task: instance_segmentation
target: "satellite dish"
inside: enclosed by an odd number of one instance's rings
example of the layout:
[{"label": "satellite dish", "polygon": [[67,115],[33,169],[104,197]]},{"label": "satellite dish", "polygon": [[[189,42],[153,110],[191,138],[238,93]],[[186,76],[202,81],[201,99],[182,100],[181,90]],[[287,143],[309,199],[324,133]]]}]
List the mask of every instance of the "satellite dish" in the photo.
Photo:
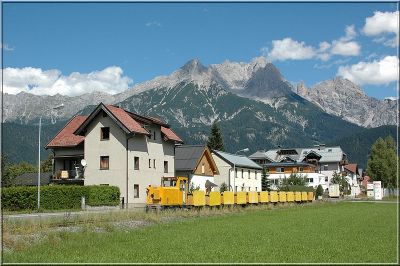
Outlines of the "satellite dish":
[{"label": "satellite dish", "polygon": [[84,168],[87,164],[87,163],[85,159],[83,159],[81,160],[81,164]]}]

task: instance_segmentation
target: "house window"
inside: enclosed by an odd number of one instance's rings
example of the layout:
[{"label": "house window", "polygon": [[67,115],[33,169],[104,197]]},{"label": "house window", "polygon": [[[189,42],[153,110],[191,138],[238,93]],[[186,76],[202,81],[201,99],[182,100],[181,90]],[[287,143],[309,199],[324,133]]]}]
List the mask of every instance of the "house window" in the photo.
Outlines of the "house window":
[{"label": "house window", "polygon": [[205,165],[203,162],[201,169],[202,174],[205,174]]},{"label": "house window", "polygon": [[250,170],[248,170],[248,179],[250,179]]},{"label": "house window", "polygon": [[328,165],[324,165],[323,168],[324,171],[327,171],[328,169]]},{"label": "house window", "polygon": [[326,184],[328,181],[328,177],[326,175],[325,180]]},{"label": "house window", "polygon": [[109,184],[100,184],[100,186],[109,186]]},{"label": "house window", "polygon": [[257,175],[258,173],[259,172],[255,171],[255,178],[257,181]]},{"label": "house window", "polygon": [[139,198],[139,185],[138,184],[134,184],[134,198]]},{"label": "house window", "polygon": [[237,178],[237,168],[235,168],[235,178]]},{"label": "house window", "polygon": [[284,168],[282,167],[278,167],[277,169],[276,167],[276,172],[284,172]]},{"label": "house window", "polygon": [[313,183],[313,181],[314,183],[313,178],[309,178],[307,179],[308,183]]},{"label": "house window", "polygon": [[235,192],[237,192],[238,186],[235,186]]},{"label": "house window", "polygon": [[328,152],[332,152],[332,149],[328,149]]},{"label": "house window", "polygon": [[168,161],[164,161],[164,173],[168,173]]},{"label": "house window", "polygon": [[256,193],[258,190],[258,188],[256,186],[255,189]]},{"label": "house window", "polygon": [[153,167],[155,170],[156,166],[156,159],[153,159]]},{"label": "house window", "polygon": [[139,157],[134,157],[134,170],[139,170]]},{"label": "house window", "polygon": [[151,159],[149,159],[149,168],[151,168]]},{"label": "house window", "polygon": [[249,186],[248,191],[251,191],[251,187],[250,188]]},{"label": "house window", "polygon": [[109,156],[100,156],[100,170],[108,170],[109,168]]},{"label": "house window", "polygon": [[108,116],[106,112],[104,111],[103,110],[102,115],[103,117],[107,117]]},{"label": "house window", "polygon": [[244,172],[242,168],[241,170],[241,175],[243,179],[244,177],[244,173],[242,172]]},{"label": "house window", "polygon": [[244,186],[242,186],[241,189],[241,191],[244,191]]},{"label": "house window", "polygon": [[304,168],[303,167],[299,167],[299,172],[303,172],[304,170]]},{"label": "house window", "polygon": [[102,127],[101,130],[101,140],[109,140],[110,136],[110,128],[108,127]]},{"label": "house window", "polygon": [[153,131],[153,139],[156,140],[156,131]]}]

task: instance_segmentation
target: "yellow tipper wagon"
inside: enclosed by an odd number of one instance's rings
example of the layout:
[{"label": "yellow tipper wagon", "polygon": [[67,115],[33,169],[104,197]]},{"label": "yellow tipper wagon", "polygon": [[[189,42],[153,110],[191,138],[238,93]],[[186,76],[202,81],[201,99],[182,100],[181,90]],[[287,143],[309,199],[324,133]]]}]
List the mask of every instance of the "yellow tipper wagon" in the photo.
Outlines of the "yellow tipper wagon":
[{"label": "yellow tipper wagon", "polygon": [[268,201],[268,191],[261,191],[259,194],[259,202],[262,203],[268,203],[269,199]]}]

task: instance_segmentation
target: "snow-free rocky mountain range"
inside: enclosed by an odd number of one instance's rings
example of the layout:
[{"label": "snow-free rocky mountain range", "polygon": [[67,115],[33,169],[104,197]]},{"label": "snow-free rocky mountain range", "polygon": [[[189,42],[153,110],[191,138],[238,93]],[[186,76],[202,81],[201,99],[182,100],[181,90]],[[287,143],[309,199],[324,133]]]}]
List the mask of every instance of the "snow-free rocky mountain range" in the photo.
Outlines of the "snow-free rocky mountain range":
[{"label": "snow-free rocky mountain range", "polygon": [[[43,118],[54,123],[58,120],[68,119],[78,111],[83,109],[87,106],[96,104],[100,102],[116,104],[125,100],[132,96],[150,90],[162,88],[166,90],[181,84],[195,84],[199,90],[205,91],[214,86],[243,97],[260,101],[277,109],[282,101],[295,93],[319,107],[326,112],[363,127],[376,127],[384,125],[396,125],[397,101],[389,100],[380,100],[367,96],[360,87],[348,80],[339,77],[319,83],[310,88],[306,88],[302,82],[294,86],[284,79],[277,68],[273,64],[266,61],[264,57],[257,57],[249,63],[226,61],[220,64],[213,64],[206,67],[197,59],[191,60],[170,75],[157,77],[151,80],[136,85],[131,89],[115,95],[97,92],[71,97],[57,94],[53,96],[40,96],[22,92],[16,95],[4,94],[3,122],[16,122],[22,124],[36,123],[39,116],[43,114]],[[56,111],[44,111],[50,107],[55,106],[64,103],[64,108]],[[217,116],[211,119],[218,119]]]},{"label": "snow-free rocky mountain range", "polygon": [[[58,95],[50,96],[40,96],[24,93],[13,95],[5,94],[3,104],[3,148],[5,154],[11,162],[27,161],[34,163],[37,159],[37,138],[37,125],[39,117],[43,115],[42,141],[44,145],[74,114],[89,114],[99,102],[116,104],[132,112],[159,117],[171,125],[175,132],[188,144],[200,144],[206,141],[213,121],[219,121],[227,151],[232,153],[247,146],[251,152],[260,149],[275,148],[279,145],[286,147],[302,147],[322,143],[329,145],[342,145],[343,139],[352,144],[342,148],[346,153],[360,155],[365,164],[369,148],[377,136],[395,135],[393,126],[386,128],[366,129],[383,125],[396,125],[397,101],[372,99],[366,95],[361,88],[347,80],[340,78],[322,82],[310,88],[305,88],[303,83],[293,86],[284,79],[277,68],[260,56],[248,63],[225,62],[206,67],[197,60],[191,60],[170,75],[157,77],[149,81],[136,85],[131,89],[115,95],[97,92],[74,97]],[[65,104],[61,110],[46,111],[50,107]],[[43,151],[43,159],[50,151]],[[364,143],[359,141],[359,136],[363,136]],[[356,143],[363,143],[362,147],[356,147]]]}]

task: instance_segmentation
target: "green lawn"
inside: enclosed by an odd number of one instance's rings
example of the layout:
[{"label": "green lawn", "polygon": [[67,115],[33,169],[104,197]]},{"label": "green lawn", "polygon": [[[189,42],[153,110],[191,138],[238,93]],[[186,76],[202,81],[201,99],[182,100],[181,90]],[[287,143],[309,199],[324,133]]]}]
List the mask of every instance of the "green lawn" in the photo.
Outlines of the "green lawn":
[{"label": "green lawn", "polygon": [[397,262],[397,205],[392,203],[385,204],[343,202],[345,203],[319,204],[315,205],[281,209],[248,211],[222,216],[192,218],[168,223],[145,227],[127,232],[118,230],[102,233],[87,232],[81,233],[60,233],[61,239],[50,238],[41,243],[21,250],[4,252],[3,262],[171,262],[252,262],[259,263],[312,262],[321,263],[326,262],[393,263]]}]

